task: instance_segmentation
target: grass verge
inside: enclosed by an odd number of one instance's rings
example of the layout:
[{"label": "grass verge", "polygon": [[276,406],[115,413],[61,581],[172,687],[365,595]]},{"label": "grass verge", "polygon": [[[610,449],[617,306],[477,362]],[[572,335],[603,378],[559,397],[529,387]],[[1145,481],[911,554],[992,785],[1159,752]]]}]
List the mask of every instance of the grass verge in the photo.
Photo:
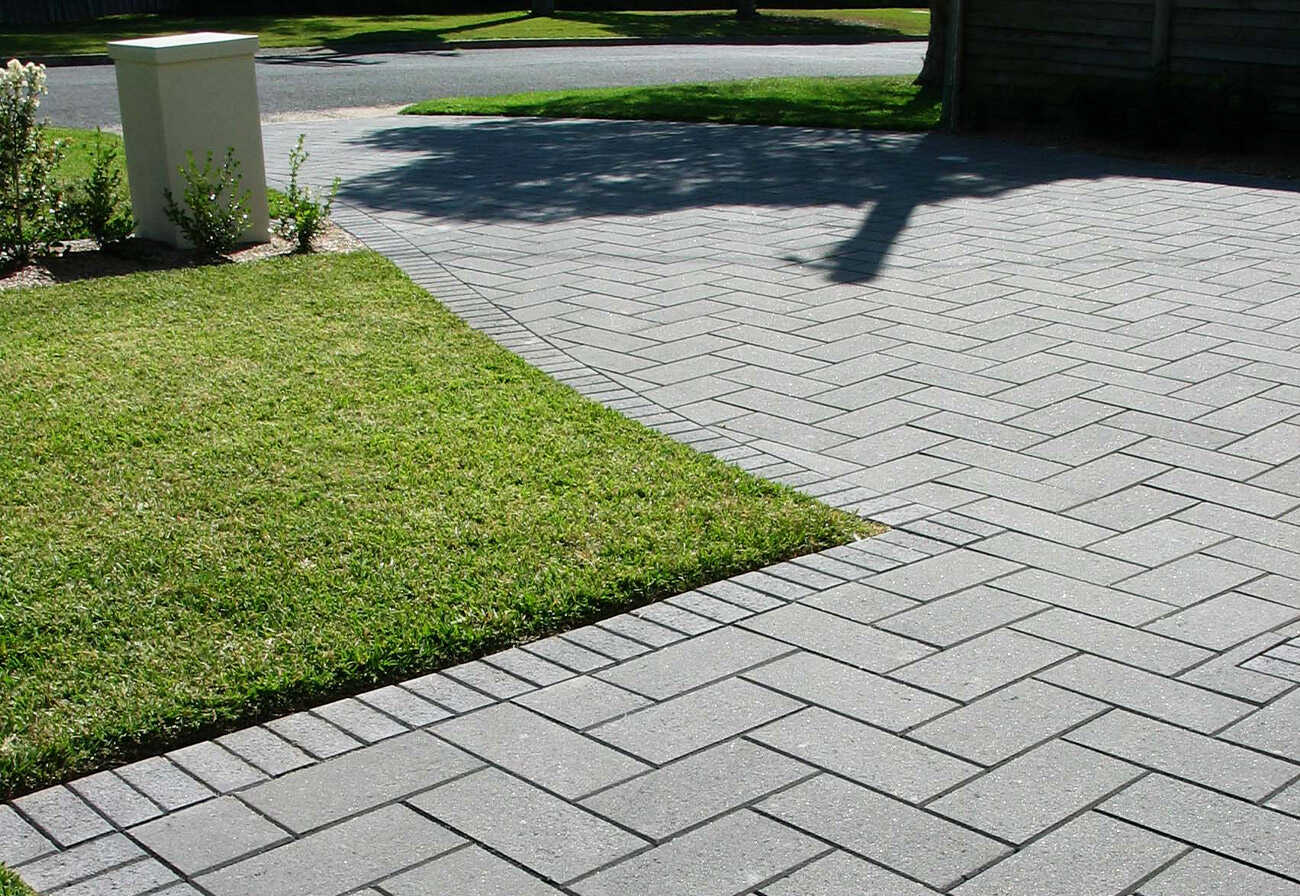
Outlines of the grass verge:
[{"label": "grass verge", "polygon": [[109,40],[205,30],[259,34],[262,48],[321,46],[345,49],[360,46],[436,46],[453,40],[628,37],[657,39],[720,40],[781,36],[873,40],[926,39],[929,27],[929,9],[891,8],[885,9],[769,10],[754,21],[738,21],[733,11],[645,12],[560,12],[550,17],[534,17],[523,11],[462,15],[351,16],[251,16],[185,17],[166,15],[126,15],[105,17],[89,22],[54,27],[21,29],[12,26],[0,31],[0,55],[20,57],[103,53]]},{"label": "grass verge", "polygon": [[428,100],[402,109],[403,114],[442,115],[496,115],[565,118],[622,119],[884,129],[911,131],[930,129],[938,125],[942,102],[938,93],[921,90],[908,77],[877,76],[869,77],[815,77],[676,84],[645,87],[587,89]]},{"label": "grass verge", "polygon": [[406,677],[873,531],[864,522],[697,453],[576,395],[468,328],[376,254],[353,253],[140,275],[0,293],[0,620],[0,794],[7,795],[380,682]]}]

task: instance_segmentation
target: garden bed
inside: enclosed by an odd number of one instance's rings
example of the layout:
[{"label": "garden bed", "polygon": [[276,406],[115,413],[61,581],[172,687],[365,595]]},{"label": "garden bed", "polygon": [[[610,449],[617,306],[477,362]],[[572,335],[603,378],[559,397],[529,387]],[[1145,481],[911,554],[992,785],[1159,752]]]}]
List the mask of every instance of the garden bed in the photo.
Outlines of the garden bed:
[{"label": "garden bed", "polygon": [[[192,251],[149,240],[133,238],[107,250],[101,249],[90,239],[71,240],[57,245],[51,253],[23,266],[0,269],[0,290],[62,283],[148,271],[158,271],[211,265],[215,260],[197,255]],[[294,242],[274,234],[269,242],[245,245],[222,257],[219,263],[244,263],[294,253]],[[361,243],[337,225],[330,225],[313,243],[313,250],[321,254],[354,251],[363,247]]]}]

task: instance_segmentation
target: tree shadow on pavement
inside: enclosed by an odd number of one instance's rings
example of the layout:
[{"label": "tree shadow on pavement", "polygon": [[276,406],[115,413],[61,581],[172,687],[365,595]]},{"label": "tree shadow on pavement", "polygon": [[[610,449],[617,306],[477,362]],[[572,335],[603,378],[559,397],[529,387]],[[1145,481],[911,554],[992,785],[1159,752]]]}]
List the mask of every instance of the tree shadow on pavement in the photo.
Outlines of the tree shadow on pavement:
[{"label": "tree shadow on pavement", "polygon": [[[742,206],[777,209],[817,208],[833,222],[819,221],[819,228],[843,236],[838,243],[801,249],[800,263],[824,270],[833,282],[854,283],[873,280],[916,209],[955,199],[993,197],[1038,184],[1121,175],[1187,178],[1189,173],[1150,163],[1056,151],[979,138],[857,131],[609,121],[564,121],[529,119],[442,119],[422,125],[377,129],[351,143],[370,152],[393,153],[393,165],[344,183],[341,199],[379,210],[394,210],[470,222],[553,222],[601,216],[645,216],[696,208]],[[1262,184],[1257,179],[1215,172],[1197,172],[1194,180]],[[921,250],[942,258],[942,245]],[[960,206],[947,206],[945,212],[959,218]]]}]

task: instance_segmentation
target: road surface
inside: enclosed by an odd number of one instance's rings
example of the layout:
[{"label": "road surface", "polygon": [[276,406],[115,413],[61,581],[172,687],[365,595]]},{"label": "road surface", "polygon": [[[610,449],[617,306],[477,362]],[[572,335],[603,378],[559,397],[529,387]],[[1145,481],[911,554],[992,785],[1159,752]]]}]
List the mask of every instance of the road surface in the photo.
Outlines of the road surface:
[{"label": "road surface", "polygon": [[[263,117],[272,121],[312,116],[332,110],[389,108],[432,97],[497,94],[533,90],[810,75],[912,74],[920,71],[925,49],[924,41],[857,45],[693,46],[626,46],[417,51],[401,53],[348,54],[292,51],[257,58],[258,85]],[[114,126],[120,123],[113,66],[99,65],[49,69],[49,93],[41,107],[54,125],[72,127]]]}]

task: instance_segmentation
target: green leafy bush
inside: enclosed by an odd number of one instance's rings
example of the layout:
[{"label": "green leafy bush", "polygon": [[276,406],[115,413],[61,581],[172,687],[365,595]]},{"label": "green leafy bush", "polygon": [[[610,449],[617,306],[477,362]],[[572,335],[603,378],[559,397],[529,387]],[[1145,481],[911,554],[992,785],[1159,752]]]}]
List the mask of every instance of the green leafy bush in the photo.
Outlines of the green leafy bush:
[{"label": "green leafy bush", "polygon": [[212,152],[208,150],[202,170],[196,163],[192,153],[187,153],[187,164],[177,168],[186,183],[183,197],[184,207],[176,202],[169,188],[164,190],[166,217],[178,227],[195,248],[202,253],[216,255],[225,254],[235,248],[250,222],[249,191],[239,192],[242,177],[233,147],[228,149],[221,166],[214,168]]},{"label": "green leafy bush", "polygon": [[24,65],[12,58],[0,73],[0,258],[21,263],[44,251],[58,238],[65,214],[60,194],[50,176],[60,160],[62,147],[58,141],[46,141],[43,125],[35,119],[41,96],[46,92],[45,67],[31,63]]},{"label": "green leafy bush", "polygon": [[130,210],[126,205],[117,148],[103,139],[102,131],[97,127],[91,157],[91,172],[78,186],[69,203],[72,218],[101,248],[113,245],[129,237],[134,227],[134,220]]},{"label": "green leafy bush", "polygon": [[298,252],[310,252],[312,241],[328,224],[340,181],[336,177],[324,198],[311,188],[300,185],[298,179],[301,166],[310,157],[304,148],[304,135],[300,134],[295,146],[290,152],[290,181],[286,192],[275,196],[276,201],[272,213],[276,220],[275,230],[281,237],[294,241]]}]

